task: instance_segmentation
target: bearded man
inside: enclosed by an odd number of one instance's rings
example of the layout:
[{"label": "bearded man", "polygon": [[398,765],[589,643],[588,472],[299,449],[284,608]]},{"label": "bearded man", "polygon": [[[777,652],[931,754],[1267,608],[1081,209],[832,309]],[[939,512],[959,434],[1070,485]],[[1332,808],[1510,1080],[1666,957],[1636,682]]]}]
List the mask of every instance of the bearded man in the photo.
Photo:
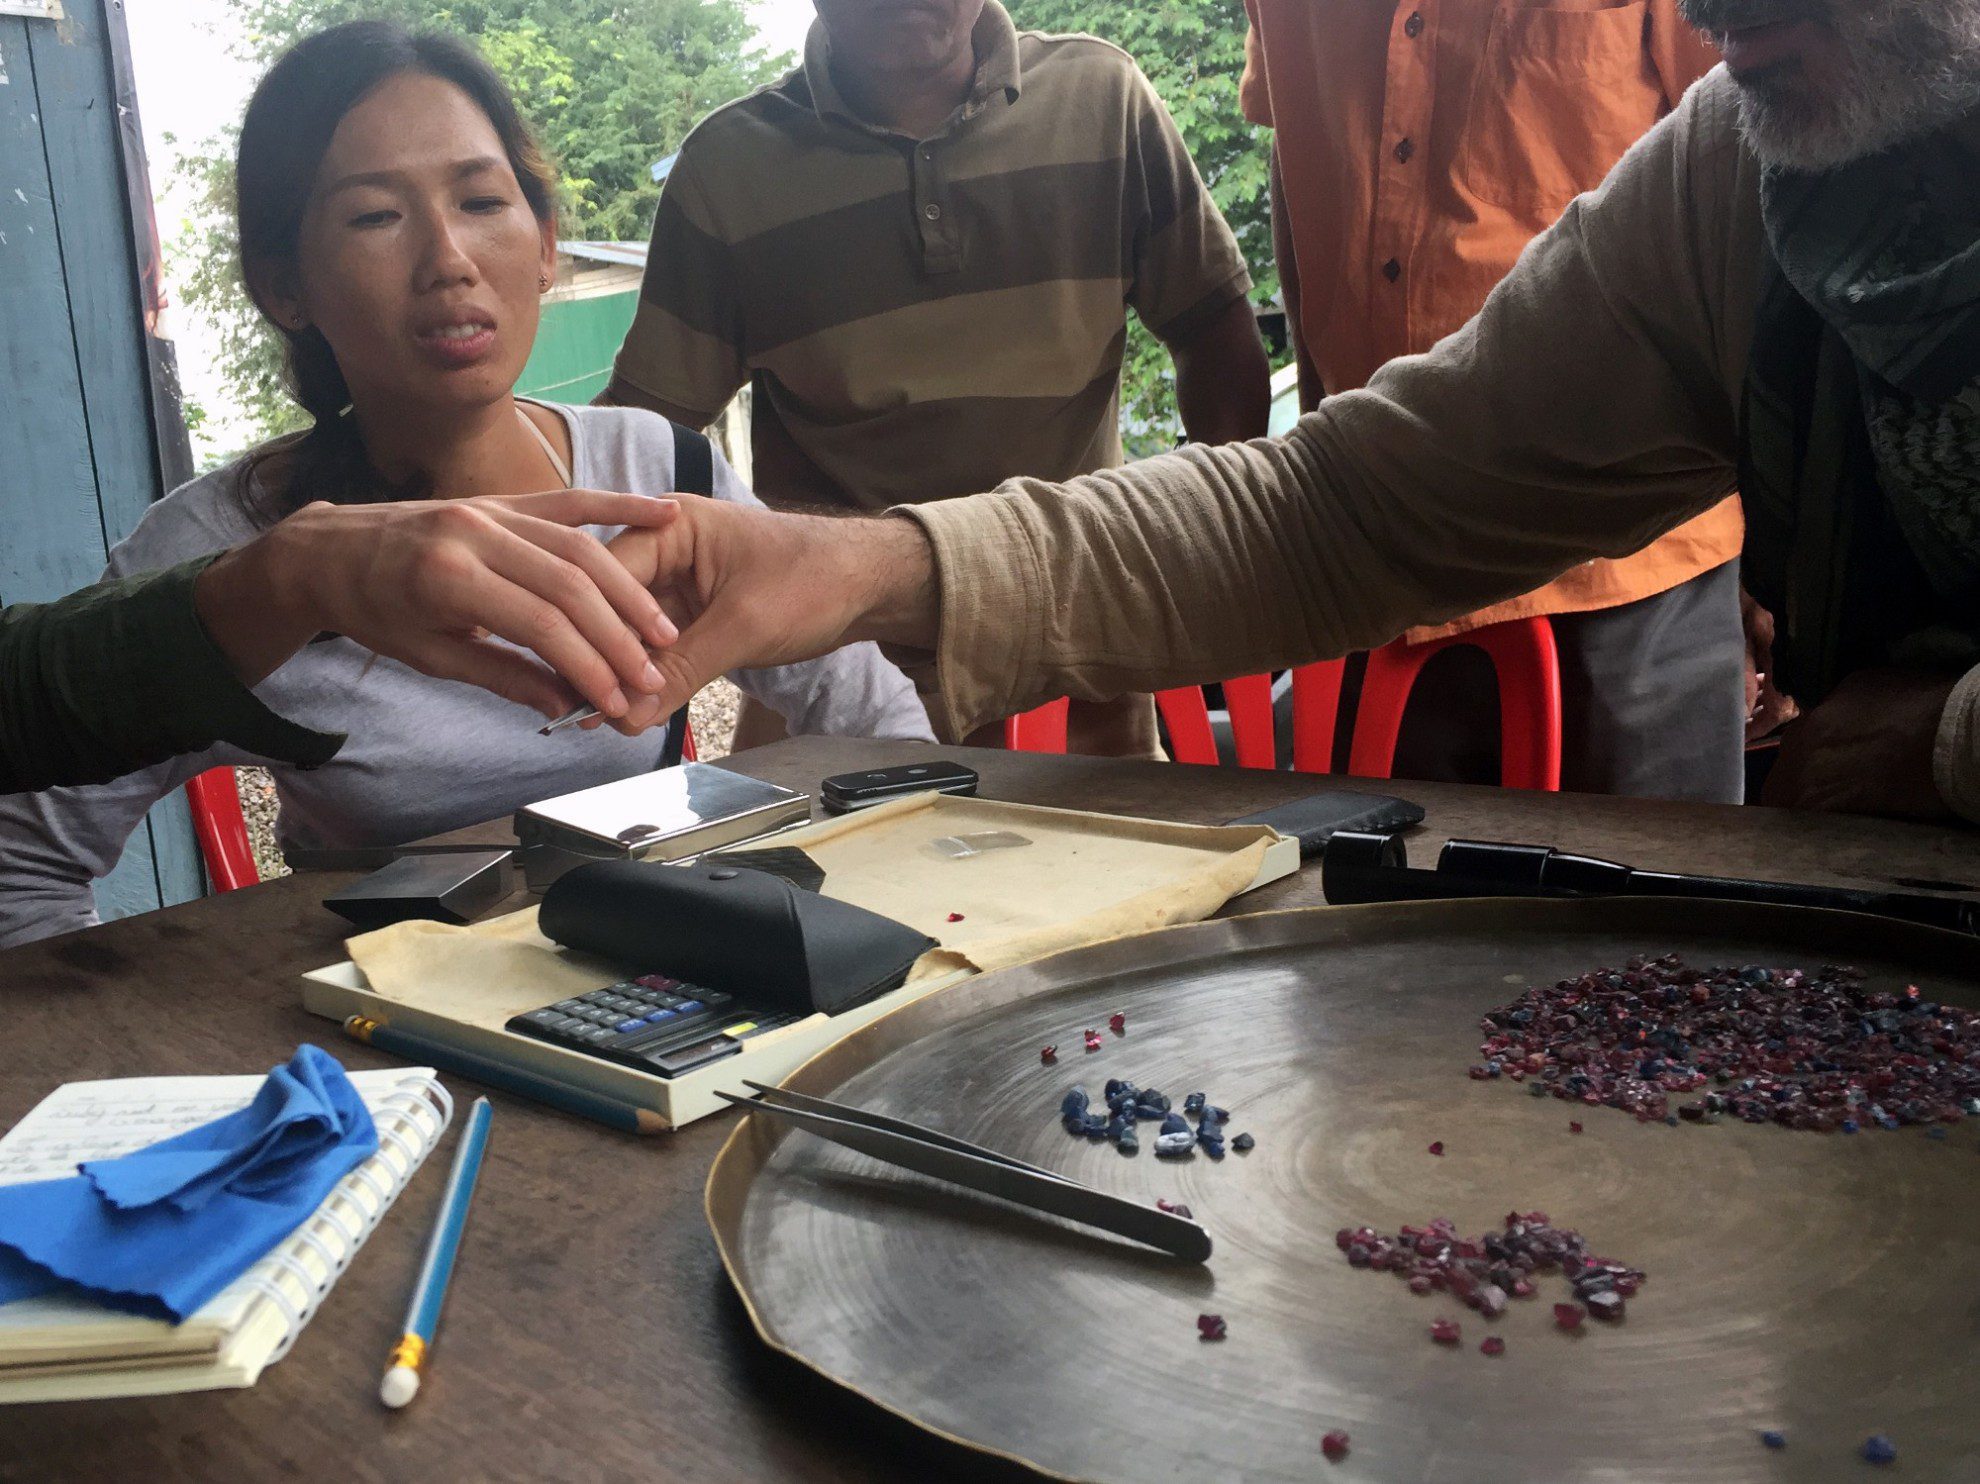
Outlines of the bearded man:
[{"label": "bearded man", "polygon": [[1523,591],[1590,557],[1623,555],[1706,508],[1736,481],[1746,503],[1745,581],[1779,620],[1773,668],[1808,710],[1786,741],[1768,796],[1786,805],[1980,821],[1980,0],[1684,0],[1727,60],[1534,244],[1470,323],[1425,355],[1392,362],[1364,390],[1329,399],[1282,439],[1183,452],[1054,487],[1016,479],[993,493],[852,523],[695,508],[665,533],[631,537],[624,555],[697,618],[661,664],[677,677],[651,709],[660,714],[698,679],[740,664],[779,663],[862,637],[933,652],[924,676],[936,725],[952,734],[1059,693],[1099,697],[1338,655]]}]

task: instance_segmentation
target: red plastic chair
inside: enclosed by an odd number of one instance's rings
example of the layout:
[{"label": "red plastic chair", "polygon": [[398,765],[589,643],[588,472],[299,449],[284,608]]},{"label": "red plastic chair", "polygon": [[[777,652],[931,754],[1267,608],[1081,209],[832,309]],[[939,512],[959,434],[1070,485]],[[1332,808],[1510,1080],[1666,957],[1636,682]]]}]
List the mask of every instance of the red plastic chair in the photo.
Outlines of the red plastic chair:
[{"label": "red plastic chair", "polygon": [[1062,698],[1031,711],[1007,719],[1004,724],[1004,748],[1009,751],[1049,754],[1064,754],[1067,749],[1069,701]]},{"label": "red plastic chair", "polygon": [[1426,662],[1443,650],[1464,644],[1479,648],[1491,658],[1498,679],[1501,715],[1501,787],[1556,791],[1561,787],[1562,711],[1559,660],[1553,630],[1544,617],[1497,624],[1456,636],[1411,646],[1400,640],[1369,653],[1348,765],[1351,775],[1367,778],[1391,778],[1399,735],[1410,693]]},{"label": "red plastic chair", "polygon": [[[1325,773],[1331,770],[1333,740],[1345,665],[1340,661],[1325,661],[1298,668],[1292,672],[1293,769],[1304,772]],[[1277,756],[1271,675],[1256,675],[1224,680],[1222,688],[1231,725],[1237,763],[1243,768],[1275,769]],[[1178,762],[1216,766],[1220,761],[1202,687],[1190,686],[1156,692],[1156,703],[1168,732],[1172,754]]]},{"label": "red plastic chair", "polygon": [[195,831],[209,877],[216,892],[227,892],[259,883],[260,877],[250,844],[233,767],[215,767],[195,777],[186,784]]}]

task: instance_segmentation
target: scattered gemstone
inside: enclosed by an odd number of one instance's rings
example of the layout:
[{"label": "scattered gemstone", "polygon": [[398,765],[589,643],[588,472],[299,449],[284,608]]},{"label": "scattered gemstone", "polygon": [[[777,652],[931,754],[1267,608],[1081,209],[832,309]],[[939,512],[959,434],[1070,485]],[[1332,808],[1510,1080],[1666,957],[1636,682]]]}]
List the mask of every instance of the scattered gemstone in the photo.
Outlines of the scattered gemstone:
[{"label": "scattered gemstone", "polygon": [[1611,1107],[1647,1122],[1714,1124],[1724,1116],[1800,1130],[1855,1132],[1870,1124],[1882,1129],[1949,1124],[1980,1113],[1980,1012],[1928,1000],[1912,986],[1896,991],[1871,988],[1859,970],[1832,966],[1811,970],[1746,966],[1696,969],[1669,955],[1592,971],[1546,988],[1532,988],[1483,1017],[1482,1061],[1468,1069],[1475,1080],[1502,1074],[1527,1083],[1529,1092],[1588,1107]]},{"label": "scattered gemstone", "polygon": [[1207,1094],[1202,1091],[1187,1093],[1183,1106],[1183,1112],[1189,1114],[1201,1114],[1207,1102]]},{"label": "scattered gemstone", "polygon": [[957,912],[952,912],[947,915],[947,922],[952,923],[958,923],[965,920],[964,914]]},{"label": "scattered gemstone", "polygon": [[1349,1434],[1342,1430],[1332,1430],[1324,1435],[1321,1444],[1323,1455],[1330,1461],[1336,1462],[1348,1455],[1350,1442]]},{"label": "scattered gemstone", "polygon": [[1199,1314],[1197,1321],[1200,1339],[1207,1341],[1220,1341],[1226,1338],[1228,1330],[1226,1322],[1222,1316],[1210,1314]]},{"label": "scattered gemstone", "polygon": [[1444,1145],[1442,1141],[1434,1141],[1428,1147],[1428,1153],[1434,1156],[1442,1156],[1445,1151]]},{"label": "scattered gemstone", "polygon": [[1155,1140],[1155,1151],[1158,1156],[1179,1157],[1189,1154],[1195,1146],[1198,1136],[1186,1128],[1180,1132],[1160,1133]]},{"label": "scattered gemstone", "polygon": [[1578,1305],[1570,1303],[1556,1303],[1553,1307],[1553,1314],[1557,1326],[1564,1330],[1572,1331],[1581,1329],[1586,1312]]},{"label": "scattered gemstone", "polygon": [[1583,1133],[1584,1127],[1582,1123],[1578,1121],[1570,1121],[1569,1126],[1569,1133],[1576,1135]]},{"label": "scattered gemstone", "polygon": [[1126,1017],[1124,1012],[1116,1012],[1110,1016],[1108,1024],[1111,1031],[1117,1035],[1125,1034],[1126,1025]]},{"label": "scattered gemstone", "polygon": [[1168,1202],[1158,1198],[1155,1204],[1158,1210],[1184,1219],[1194,1219],[1191,1210],[1186,1204]]},{"label": "scattered gemstone", "polygon": [[1441,1318],[1433,1321],[1430,1327],[1430,1335],[1434,1342],[1446,1345],[1457,1345],[1461,1339],[1461,1329],[1459,1321]]},{"label": "scattered gemstone", "polygon": [[1084,1050],[1090,1053],[1101,1049],[1102,1042],[1098,1032],[1088,1028],[1084,1033]]},{"label": "scattered gemstone", "polygon": [[1868,1438],[1861,1447],[1861,1455],[1868,1462],[1881,1465],[1891,1463],[1896,1459],[1897,1453],[1895,1446],[1886,1435],[1876,1434]]},{"label": "scattered gemstone", "polygon": [[1056,1044],[1044,1046],[1041,1050],[1040,1054],[1041,1064],[1052,1065],[1057,1059],[1057,1049]]},{"label": "scattered gemstone", "polygon": [[1504,1354],[1506,1347],[1504,1339],[1495,1335],[1486,1337],[1481,1343],[1480,1348],[1482,1353],[1488,1356],[1498,1356]]},{"label": "scattered gemstone", "polygon": [[1590,1292],[1580,1296],[1590,1314],[1599,1319],[1610,1322],[1620,1321],[1625,1316],[1625,1301],[1622,1295],[1611,1290]]},{"label": "scattered gemstone", "polygon": [[1779,1430],[1763,1430],[1760,1434],[1760,1440],[1766,1448],[1777,1450],[1785,1448],[1787,1444],[1786,1436]]},{"label": "scattered gemstone", "polygon": [[1231,1147],[1238,1152],[1247,1152],[1255,1147],[1255,1139],[1249,1132],[1238,1134],[1231,1142]]}]

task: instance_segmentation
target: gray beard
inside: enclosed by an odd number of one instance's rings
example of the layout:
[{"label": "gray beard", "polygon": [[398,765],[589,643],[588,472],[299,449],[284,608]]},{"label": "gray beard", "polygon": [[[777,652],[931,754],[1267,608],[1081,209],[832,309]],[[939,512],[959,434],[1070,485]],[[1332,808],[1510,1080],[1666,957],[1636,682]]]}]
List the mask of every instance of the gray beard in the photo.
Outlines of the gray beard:
[{"label": "gray beard", "polygon": [[[1765,164],[1812,172],[1835,168],[1935,132],[1980,107],[1980,0],[1836,0],[1819,8],[1818,16],[1840,40],[1850,60],[1850,73],[1834,96],[1818,95],[1806,75],[1763,76],[1739,83],[1741,124],[1745,137]],[[1708,34],[1769,19],[1796,19],[1812,10],[1807,0],[1682,0],[1685,17]]]}]

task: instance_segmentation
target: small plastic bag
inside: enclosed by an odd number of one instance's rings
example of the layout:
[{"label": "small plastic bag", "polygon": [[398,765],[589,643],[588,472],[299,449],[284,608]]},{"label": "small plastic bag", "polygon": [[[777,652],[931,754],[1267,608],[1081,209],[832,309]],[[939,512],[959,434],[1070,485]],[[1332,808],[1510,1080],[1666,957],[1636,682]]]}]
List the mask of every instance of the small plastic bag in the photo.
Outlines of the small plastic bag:
[{"label": "small plastic bag", "polygon": [[930,842],[933,849],[941,856],[951,859],[963,859],[996,850],[1026,847],[1033,843],[1030,839],[1010,831],[997,830],[941,837]]}]

